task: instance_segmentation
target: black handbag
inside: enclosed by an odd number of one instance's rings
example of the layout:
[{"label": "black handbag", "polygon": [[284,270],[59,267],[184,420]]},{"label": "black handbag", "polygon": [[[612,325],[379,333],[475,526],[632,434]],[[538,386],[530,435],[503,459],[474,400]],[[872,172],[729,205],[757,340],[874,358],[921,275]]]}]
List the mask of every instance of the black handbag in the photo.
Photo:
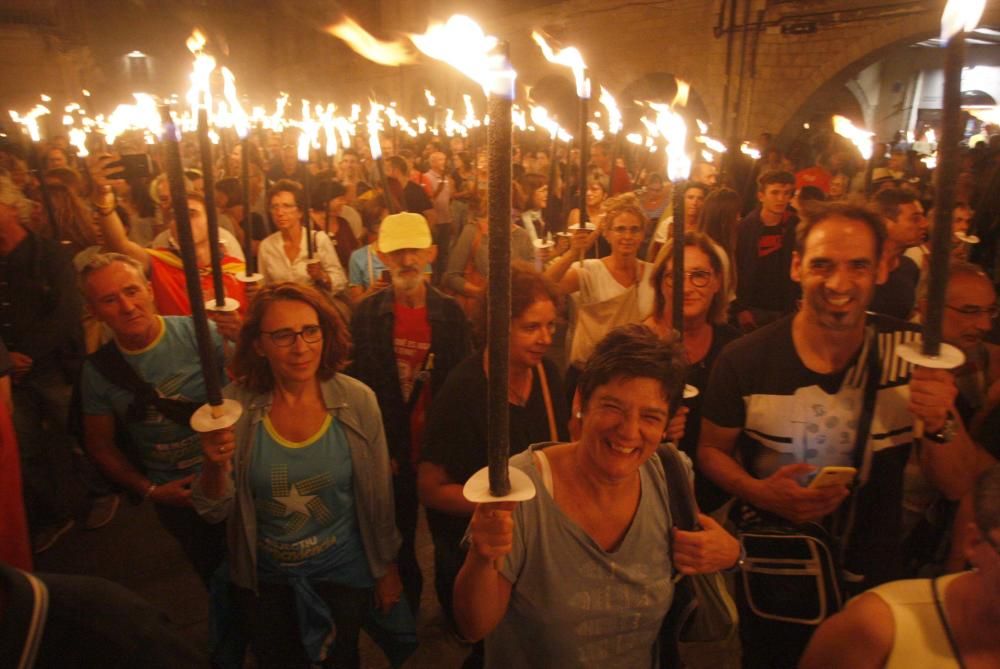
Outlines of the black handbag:
[{"label": "black handbag", "polygon": [[[659,638],[660,667],[682,667],[680,647],[705,643],[715,643],[732,638],[736,633],[738,618],[736,606],[727,589],[724,577],[719,572],[681,576],[675,583],[673,601],[661,627]],[[696,504],[686,470],[675,447],[670,444],[663,444],[657,450],[666,477],[672,521],[677,528],[688,531],[701,529],[697,521]]]},{"label": "black handbag", "polygon": [[[745,556],[739,581],[749,608],[760,618],[815,626],[840,609],[844,600],[843,558],[857,496],[853,491],[843,507],[846,520],[840,532],[833,531],[816,522],[796,524],[778,516],[744,504],[734,507],[736,527]],[[852,465],[860,471],[873,415],[880,370],[876,336],[867,337],[867,375],[852,457]]]}]

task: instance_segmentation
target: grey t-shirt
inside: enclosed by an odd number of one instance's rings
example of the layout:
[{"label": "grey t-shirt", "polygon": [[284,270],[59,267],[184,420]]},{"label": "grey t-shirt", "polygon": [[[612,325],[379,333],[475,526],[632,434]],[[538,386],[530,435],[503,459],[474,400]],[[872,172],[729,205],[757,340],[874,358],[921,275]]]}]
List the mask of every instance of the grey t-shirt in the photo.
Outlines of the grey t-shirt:
[{"label": "grey t-shirt", "polygon": [[656,666],[654,647],[663,618],[668,610],[673,596],[670,532],[671,523],[666,480],[656,455],[641,467],[641,495],[636,515],[618,549],[607,553],[555,505],[531,459],[539,444],[512,458],[510,462],[530,475],[538,492],[532,500],[519,504],[514,513],[515,530],[512,552],[507,556],[501,573],[513,584],[509,606],[503,619],[486,640],[486,668],[530,667],[567,669],[584,667],[635,669]]}]

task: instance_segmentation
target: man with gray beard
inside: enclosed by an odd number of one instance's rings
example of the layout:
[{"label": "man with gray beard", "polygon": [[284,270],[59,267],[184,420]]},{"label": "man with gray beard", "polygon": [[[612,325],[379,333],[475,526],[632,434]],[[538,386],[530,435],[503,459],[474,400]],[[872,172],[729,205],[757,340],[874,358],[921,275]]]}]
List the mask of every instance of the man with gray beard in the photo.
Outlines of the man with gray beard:
[{"label": "man with gray beard", "polygon": [[415,613],[420,601],[422,579],[415,555],[414,542],[417,520],[416,467],[430,398],[442,387],[450,370],[470,353],[470,338],[464,312],[454,300],[429,285],[425,269],[435,258],[436,251],[426,219],[420,214],[405,212],[388,216],[382,221],[377,245],[392,278],[389,286],[363,300],[353,316],[351,327],[354,350],[353,362],[348,372],[371,387],[378,398],[392,463],[397,526],[404,539],[398,558],[400,573],[409,604]]}]

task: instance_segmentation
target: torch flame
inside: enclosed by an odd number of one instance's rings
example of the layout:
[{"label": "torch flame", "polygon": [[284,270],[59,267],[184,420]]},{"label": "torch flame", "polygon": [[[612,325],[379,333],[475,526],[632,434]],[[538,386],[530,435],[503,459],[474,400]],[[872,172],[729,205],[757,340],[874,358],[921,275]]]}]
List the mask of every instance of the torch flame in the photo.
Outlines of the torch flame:
[{"label": "torch flame", "polygon": [[224,84],[224,96],[231,112],[233,119],[233,124],[240,139],[245,138],[249,132],[249,118],[243,109],[238,97],[235,84],[235,76],[228,68],[223,67],[221,71],[223,76]]},{"label": "torch flame", "polygon": [[345,16],[341,21],[326,28],[326,32],[343,40],[353,50],[360,55],[376,63],[387,66],[396,66],[416,63],[416,57],[412,50],[405,42],[399,41],[390,42],[378,40],[353,20]]},{"label": "torch flame", "polygon": [[673,108],[680,107],[684,107],[687,105],[690,91],[690,84],[684,80],[676,79],[677,90],[674,98],[670,105]]},{"label": "torch flame", "polygon": [[761,156],[760,150],[752,147],[748,142],[743,142],[740,147],[740,151],[754,160],[759,160]]},{"label": "torch flame", "polygon": [[23,116],[13,110],[9,111],[10,116],[15,122],[23,125],[34,143],[40,141],[40,130],[38,122],[39,117],[50,113],[49,109],[41,104],[38,104]]},{"label": "torch flame", "polygon": [[192,116],[197,116],[199,109],[203,106],[211,116],[212,105],[210,77],[216,66],[216,59],[204,51],[207,41],[201,30],[196,27],[186,42],[187,47],[195,57],[194,65],[190,76],[191,86],[186,97],[191,109]]},{"label": "torch flame", "polygon": [[707,136],[703,135],[695,138],[695,141],[704,145],[709,150],[715,153],[724,153],[727,151],[727,147],[720,140]]},{"label": "torch flame", "polygon": [[639,146],[643,145],[643,140],[642,136],[638,133],[630,133],[626,135],[626,140],[630,143]]},{"label": "torch flame", "polygon": [[568,67],[573,71],[578,98],[589,99],[591,96],[591,83],[586,74],[586,65],[579,50],[575,47],[567,47],[555,52],[549,44],[543,34],[538,31],[532,31],[532,37],[541,49],[547,61]]},{"label": "torch flame", "polygon": [[601,91],[599,101],[606,108],[608,115],[608,130],[611,134],[616,135],[623,129],[622,116],[613,96],[605,87],[601,86],[599,91]]},{"label": "torch flame", "polygon": [[90,154],[86,146],[86,131],[80,128],[72,128],[69,132],[69,140],[70,144],[76,147],[76,152],[78,157],[86,157]]},{"label": "torch flame", "polygon": [[204,34],[199,28],[195,28],[190,36],[186,39],[186,45],[189,51],[193,54],[197,54],[202,52],[207,43],[207,40]]},{"label": "torch flame", "polygon": [[975,29],[980,20],[986,5],[986,0],[949,0],[943,12],[941,22],[941,39],[946,43],[955,35],[961,31],[970,32]]},{"label": "torch flame", "polygon": [[381,122],[380,113],[384,106],[370,99],[370,112],[367,118],[367,126],[369,137],[369,147],[373,159],[377,160],[381,158],[382,152],[379,135],[382,126]]},{"label": "torch flame", "polygon": [[657,112],[656,124],[660,133],[667,141],[667,171],[670,181],[679,181],[689,178],[692,162],[686,151],[687,126],[682,116],[667,106],[657,103],[651,103],[651,107]]},{"label": "torch flame", "polygon": [[548,111],[545,107],[539,106],[532,106],[530,110],[530,115],[533,123],[545,129],[549,134],[551,139],[555,139],[558,135],[559,131],[559,124],[550,116]]},{"label": "torch flame", "polygon": [[436,99],[434,95],[428,89],[424,89],[424,93],[428,103],[428,105],[432,107],[436,106]]},{"label": "torch flame", "polygon": [[873,151],[872,140],[874,133],[855,127],[851,121],[845,117],[836,114],[833,118],[834,131],[839,135],[851,141],[858,149],[865,160],[870,160]]},{"label": "torch flame", "polygon": [[435,23],[422,35],[411,34],[410,38],[418,49],[427,55],[450,65],[481,85],[487,95],[494,94],[513,99],[516,73],[510,66],[506,54],[496,52],[499,42],[496,37],[486,35],[480,26],[467,16],[454,14],[445,24]]}]

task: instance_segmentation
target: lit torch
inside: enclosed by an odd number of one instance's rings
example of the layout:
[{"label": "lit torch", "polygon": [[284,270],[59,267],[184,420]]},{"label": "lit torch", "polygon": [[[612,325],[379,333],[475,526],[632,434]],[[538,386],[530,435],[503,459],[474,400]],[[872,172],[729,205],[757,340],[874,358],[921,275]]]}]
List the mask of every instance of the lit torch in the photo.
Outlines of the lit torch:
[{"label": "lit torch", "polygon": [[[985,0],[949,0],[943,13],[941,38],[946,44],[941,141],[938,146],[935,205],[935,219],[931,229],[929,269],[926,316],[923,323],[923,338],[919,349],[915,346],[901,347],[898,355],[909,362],[926,367],[952,369],[964,363],[964,355],[960,349],[942,342],[942,326],[951,242],[951,222],[955,201],[955,190],[959,169],[959,144],[962,138],[961,109],[961,77],[964,59],[965,32],[974,30],[980,20],[985,4]],[[923,437],[923,423],[917,420],[914,425],[914,437]]]},{"label": "lit torch", "polygon": [[303,185],[305,205],[305,210],[302,220],[303,231],[306,236],[307,258],[310,262],[314,257],[311,212],[311,174],[309,170],[309,157],[311,145],[311,139],[308,126],[303,124],[297,147],[297,156],[303,175]]},{"label": "lit torch", "polygon": [[369,147],[383,190],[388,210],[392,214],[400,211],[393,194],[390,190],[387,176],[385,172],[379,133],[381,122],[379,112],[381,106],[373,100],[370,103],[370,112],[367,118],[367,126],[369,138]]},{"label": "lit torch", "polygon": [[487,131],[488,169],[489,269],[488,312],[489,441],[487,469],[474,475],[465,486],[465,497],[476,502],[505,500],[522,501],[534,496],[534,486],[518,470],[509,467],[509,412],[508,393],[510,313],[510,249],[512,156],[512,124],[511,111],[516,73],[510,66],[507,46],[491,36],[487,36],[477,24],[467,17],[455,15],[447,23],[434,25],[423,35],[410,36],[418,49],[431,57],[449,64],[481,85],[488,97],[488,113],[490,121]]},{"label": "lit torch", "polygon": [[[620,192],[615,186],[615,174],[617,157],[621,150],[621,136],[620,132],[623,128],[622,115],[612,94],[601,85],[599,101],[605,108],[608,117],[607,130],[612,136],[609,175],[609,194],[614,195]],[[622,183],[628,183],[627,172]]]},{"label": "lit torch", "polygon": [[873,159],[875,133],[857,127],[847,118],[836,114],[833,118],[833,127],[835,133],[849,140],[858,150],[866,162],[865,175],[865,193],[870,189],[874,164]]},{"label": "lit torch", "polygon": [[684,266],[684,240],[685,232],[684,209],[684,186],[689,177],[692,162],[687,152],[687,126],[682,116],[671,107],[675,105],[683,105],[686,101],[687,84],[678,80],[678,94],[671,106],[654,103],[650,105],[657,113],[656,123],[659,133],[666,139],[667,169],[668,176],[673,185],[672,262],[673,289],[672,296],[672,325],[679,337],[683,338]]},{"label": "lit torch", "polygon": [[227,101],[233,117],[233,124],[240,142],[241,154],[240,175],[242,190],[243,216],[242,226],[243,230],[243,244],[245,259],[244,272],[242,276],[237,274],[238,279],[246,283],[255,283],[263,278],[261,274],[252,271],[251,263],[255,262],[252,246],[252,234],[253,226],[250,197],[249,168],[249,160],[250,146],[249,140],[250,130],[250,118],[245,112],[237,94],[234,74],[227,68],[223,66],[222,71],[224,86],[224,96]]},{"label": "lit torch", "polygon": [[579,221],[582,226],[588,221],[586,201],[587,180],[586,176],[589,162],[589,138],[588,134],[589,108],[589,102],[591,95],[591,83],[587,73],[587,68],[578,49],[574,47],[563,48],[557,52],[553,50],[543,34],[538,31],[532,31],[532,37],[541,49],[547,61],[568,67],[572,70],[575,81],[577,94],[580,102],[580,110],[578,144],[580,156],[579,187],[579,195],[578,204],[580,216]]},{"label": "lit torch", "polygon": [[165,169],[168,179],[187,292],[191,308],[202,373],[208,402],[197,410],[190,419],[191,427],[198,432],[207,432],[230,427],[237,421],[242,411],[240,404],[233,400],[223,400],[220,369],[216,359],[215,347],[210,331],[197,263],[195,246],[190,220],[179,146],[180,138],[179,130],[167,107],[162,107],[163,142],[166,160]]},{"label": "lit torch", "polygon": [[227,300],[223,280],[218,219],[218,213],[215,204],[213,144],[209,136],[209,111],[212,104],[210,77],[216,66],[215,59],[203,51],[206,44],[205,36],[197,28],[187,40],[187,47],[196,58],[191,76],[192,86],[188,94],[188,101],[193,113],[197,118],[197,134],[201,163],[210,252],[213,287],[215,299],[206,305],[208,309],[219,311],[229,311],[239,307],[235,300]]}]

